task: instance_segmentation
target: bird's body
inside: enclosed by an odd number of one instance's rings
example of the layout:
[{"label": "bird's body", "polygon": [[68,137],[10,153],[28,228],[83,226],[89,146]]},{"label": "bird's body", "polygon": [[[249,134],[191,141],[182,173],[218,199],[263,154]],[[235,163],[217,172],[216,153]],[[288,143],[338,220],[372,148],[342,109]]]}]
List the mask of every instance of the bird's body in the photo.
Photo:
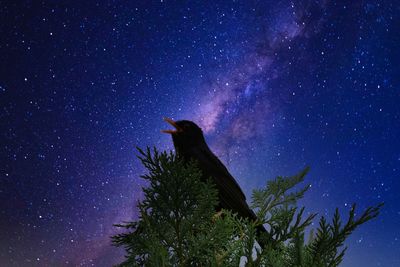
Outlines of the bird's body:
[{"label": "bird's body", "polygon": [[[167,130],[163,132],[171,133],[176,153],[186,161],[194,160],[198,162],[199,167],[203,174],[203,179],[207,180],[211,178],[215,184],[218,191],[219,204],[217,207],[218,210],[223,209],[227,209],[237,213],[240,217],[249,219],[253,221],[257,220],[257,217],[247,204],[245,195],[236,181],[221,161],[214,154],[207,145],[201,129],[194,123],[190,121],[179,121],[175,122],[170,119],[165,120],[174,126],[177,130]],[[261,225],[259,231],[266,231]]]},{"label": "bird's body", "polygon": [[207,145],[203,145],[181,149],[175,147],[179,156],[183,157],[185,161],[195,160],[198,164],[199,167],[202,172],[203,180],[211,179],[214,183],[218,191],[218,196],[219,204],[217,207],[218,210],[223,209],[231,210],[238,213],[242,217],[254,220],[256,219],[254,212],[250,209],[246,202],[246,198],[243,192],[237,182],[224,165],[214,154]]}]

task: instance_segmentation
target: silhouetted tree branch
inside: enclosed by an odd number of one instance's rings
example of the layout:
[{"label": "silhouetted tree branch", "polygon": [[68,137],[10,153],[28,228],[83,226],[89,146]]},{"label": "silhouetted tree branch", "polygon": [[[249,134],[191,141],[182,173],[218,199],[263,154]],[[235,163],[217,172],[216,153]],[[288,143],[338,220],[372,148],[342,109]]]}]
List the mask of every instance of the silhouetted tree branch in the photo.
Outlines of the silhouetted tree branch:
[{"label": "silhouetted tree branch", "polygon": [[[148,148],[144,151],[139,149],[139,158],[149,173],[140,176],[148,182],[148,187],[143,188],[144,198],[138,205],[140,215],[137,221],[116,225],[127,231],[112,237],[114,244],[126,248],[126,260],[119,266],[239,266],[240,263],[247,266],[317,267],[338,266],[342,261],[347,247],[342,248],[347,237],[360,225],[378,216],[382,204],[366,209],[357,219],[355,215],[355,205],[350,209],[348,221],[344,225],[337,208],[334,214],[331,224],[325,218],[321,217],[315,236],[311,233],[310,239],[305,243],[304,235],[307,228],[312,222],[316,214],[304,215],[305,207],[298,208],[297,201],[303,197],[309,186],[293,191],[296,186],[304,180],[308,168],[296,175],[289,177],[280,177],[268,182],[265,188],[254,190],[252,197],[252,207],[257,213],[259,220],[255,222],[240,218],[229,210],[215,211],[217,204],[217,190],[210,181],[201,181],[201,172],[194,161],[186,164],[172,153],[152,151]],[[257,227],[260,223],[266,227],[267,233],[257,234]],[[267,246],[262,250],[256,242],[262,239]]]}]

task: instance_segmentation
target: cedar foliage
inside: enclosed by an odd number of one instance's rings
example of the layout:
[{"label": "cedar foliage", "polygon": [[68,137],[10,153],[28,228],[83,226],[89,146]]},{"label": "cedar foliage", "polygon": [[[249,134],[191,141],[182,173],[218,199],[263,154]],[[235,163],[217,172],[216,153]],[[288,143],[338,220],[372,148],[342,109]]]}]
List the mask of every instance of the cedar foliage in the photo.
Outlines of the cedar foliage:
[{"label": "cedar foliage", "polygon": [[[226,209],[215,213],[217,202],[217,190],[210,180],[205,182],[201,180],[201,172],[194,161],[187,164],[171,152],[159,152],[154,148],[152,152],[148,147],[145,151],[139,149],[139,159],[149,172],[140,177],[148,181],[148,187],[143,188],[144,198],[138,205],[140,215],[137,221],[116,225],[127,231],[112,237],[114,245],[124,247],[126,251],[126,259],[119,266],[227,266],[306,267],[330,267],[339,266],[343,259],[346,249],[344,243],[347,237],[360,225],[378,216],[382,204],[366,209],[357,219],[355,205],[350,209],[348,221],[344,224],[337,208],[330,223],[322,216],[319,221],[319,227],[311,232],[310,239],[306,242],[304,237],[306,229],[312,222],[316,214],[305,215],[305,207],[300,208],[295,204],[303,197],[309,186],[294,191],[295,187],[304,180],[309,168],[291,177],[280,177],[268,182],[265,188],[254,190],[252,197],[252,207],[256,212],[259,220],[254,222],[241,218]],[[256,226],[263,223],[268,232],[257,235]],[[262,240],[265,246],[262,250],[255,240]]]}]

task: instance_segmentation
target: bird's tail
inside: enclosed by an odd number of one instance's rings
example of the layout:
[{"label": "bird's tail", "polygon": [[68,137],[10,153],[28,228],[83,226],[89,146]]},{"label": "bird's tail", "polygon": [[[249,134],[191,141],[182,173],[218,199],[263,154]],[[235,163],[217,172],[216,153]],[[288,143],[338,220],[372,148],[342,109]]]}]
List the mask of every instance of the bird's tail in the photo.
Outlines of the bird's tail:
[{"label": "bird's tail", "polygon": [[257,242],[263,250],[264,248],[265,250],[266,244],[267,246],[265,239],[262,238],[263,233],[267,233],[267,231],[263,225],[258,225],[256,228],[257,235],[258,239],[257,237]]},{"label": "bird's tail", "polygon": [[[257,241],[261,248],[263,249],[266,247],[267,243],[265,239],[265,238],[262,237],[267,231],[263,225],[261,224],[257,225],[256,227]],[[258,217],[252,209],[248,208],[248,212],[250,213],[249,217],[252,218],[253,221],[259,221]]]}]

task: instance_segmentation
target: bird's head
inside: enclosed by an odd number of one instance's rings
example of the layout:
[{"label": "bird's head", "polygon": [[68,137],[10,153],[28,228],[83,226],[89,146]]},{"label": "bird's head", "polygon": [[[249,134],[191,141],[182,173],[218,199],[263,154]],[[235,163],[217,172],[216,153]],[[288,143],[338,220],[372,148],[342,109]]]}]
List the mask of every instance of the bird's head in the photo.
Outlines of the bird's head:
[{"label": "bird's head", "polygon": [[170,130],[164,130],[161,132],[171,134],[176,149],[183,151],[191,147],[203,144],[205,144],[205,140],[201,128],[191,121],[185,120],[174,121],[168,118],[163,119],[176,129]]}]

